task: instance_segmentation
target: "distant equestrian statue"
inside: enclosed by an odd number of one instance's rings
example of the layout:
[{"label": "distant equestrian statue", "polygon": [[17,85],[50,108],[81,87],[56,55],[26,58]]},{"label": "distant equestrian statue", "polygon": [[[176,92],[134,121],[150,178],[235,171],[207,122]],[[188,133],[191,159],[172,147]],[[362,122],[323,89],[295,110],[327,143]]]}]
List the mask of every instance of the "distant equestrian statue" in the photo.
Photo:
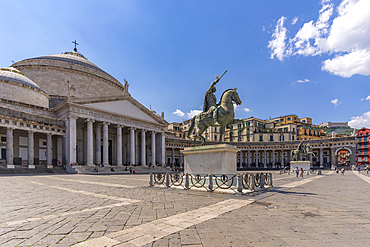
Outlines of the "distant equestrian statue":
[{"label": "distant equestrian statue", "polygon": [[298,155],[301,154],[306,157],[311,154],[314,156],[316,155],[312,152],[312,148],[310,144],[309,143],[305,144],[303,144],[303,141],[301,141],[298,146],[297,149],[291,151],[291,156],[293,161],[297,161],[298,159]]}]

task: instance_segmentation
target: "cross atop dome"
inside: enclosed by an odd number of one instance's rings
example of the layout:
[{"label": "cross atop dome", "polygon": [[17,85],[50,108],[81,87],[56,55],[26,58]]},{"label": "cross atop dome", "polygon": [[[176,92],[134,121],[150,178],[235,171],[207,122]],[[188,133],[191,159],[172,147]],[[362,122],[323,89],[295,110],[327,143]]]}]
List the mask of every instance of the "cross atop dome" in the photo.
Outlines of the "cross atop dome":
[{"label": "cross atop dome", "polygon": [[71,42],[75,44],[75,46],[74,51],[77,52],[77,45],[79,45],[76,40]]}]

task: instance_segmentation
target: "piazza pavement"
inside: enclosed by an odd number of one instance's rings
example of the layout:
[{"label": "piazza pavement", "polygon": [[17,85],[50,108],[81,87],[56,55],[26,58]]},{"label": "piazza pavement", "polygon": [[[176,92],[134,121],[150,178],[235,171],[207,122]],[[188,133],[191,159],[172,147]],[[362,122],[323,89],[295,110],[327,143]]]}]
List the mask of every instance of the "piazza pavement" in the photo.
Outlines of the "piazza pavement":
[{"label": "piazza pavement", "polygon": [[308,175],[298,180],[295,175],[281,174],[275,171],[273,175],[274,187],[243,195],[185,190],[168,189],[148,186],[149,174],[82,175],[72,174],[46,174],[6,175],[0,176],[0,246],[70,246],[83,247],[106,246],[202,246],[206,247],[231,246],[370,246],[370,209],[369,204],[370,174],[348,171],[342,176],[331,171],[324,171],[322,175]]}]

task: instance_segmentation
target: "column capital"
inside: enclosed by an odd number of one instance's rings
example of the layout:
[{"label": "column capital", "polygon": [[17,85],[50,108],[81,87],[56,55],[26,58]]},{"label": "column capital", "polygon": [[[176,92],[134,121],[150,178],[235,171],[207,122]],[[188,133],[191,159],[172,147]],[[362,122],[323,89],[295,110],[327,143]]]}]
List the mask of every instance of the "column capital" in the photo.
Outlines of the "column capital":
[{"label": "column capital", "polygon": [[137,129],[133,127],[129,127],[130,130],[135,130]]},{"label": "column capital", "polygon": [[28,133],[32,133],[32,134],[36,132],[33,130],[27,130]]},{"label": "column capital", "polygon": [[50,133],[46,133],[47,136],[52,136],[54,134]]},{"label": "column capital", "polygon": [[120,124],[116,125],[116,128],[121,128],[125,126],[121,125],[118,125]]},{"label": "column capital", "polygon": [[14,130],[16,128],[9,126],[5,127],[9,130]]},{"label": "column capital", "polygon": [[108,122],[103,122],[103,125],[108,125],[109,127],[110,123]]},{"label": "column capital", "polygon": [[93,124],[95,121],[96,120],[89,118],[84,121],[86,122],[90,122],[90,120]]},{"label": "column capital", "polygon": [[142,129],[141,132],[147,132],[147,130],[146,129]]},{"label": "column capital", "polygon": [[154,131],[151,131],[152,134],[156,134],[158,132]]},{"label": "column capital", "polygon": [[76,120],[78,119],[78,116],[70,114],[67,116],[67,119]]}]

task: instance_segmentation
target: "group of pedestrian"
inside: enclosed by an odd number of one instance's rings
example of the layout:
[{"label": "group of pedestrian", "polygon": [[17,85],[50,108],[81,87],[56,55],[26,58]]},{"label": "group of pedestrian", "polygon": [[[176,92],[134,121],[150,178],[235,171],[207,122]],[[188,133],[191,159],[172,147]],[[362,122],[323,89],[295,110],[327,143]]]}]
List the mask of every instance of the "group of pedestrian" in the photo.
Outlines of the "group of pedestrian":
[{"label": "group of pedestrian", "polygon": [[296,178],[298,179],[299,178],[303,178],[304,171],[303,168],[300,168],[300,170],[297,166],[295,170],[296,174]]}]

